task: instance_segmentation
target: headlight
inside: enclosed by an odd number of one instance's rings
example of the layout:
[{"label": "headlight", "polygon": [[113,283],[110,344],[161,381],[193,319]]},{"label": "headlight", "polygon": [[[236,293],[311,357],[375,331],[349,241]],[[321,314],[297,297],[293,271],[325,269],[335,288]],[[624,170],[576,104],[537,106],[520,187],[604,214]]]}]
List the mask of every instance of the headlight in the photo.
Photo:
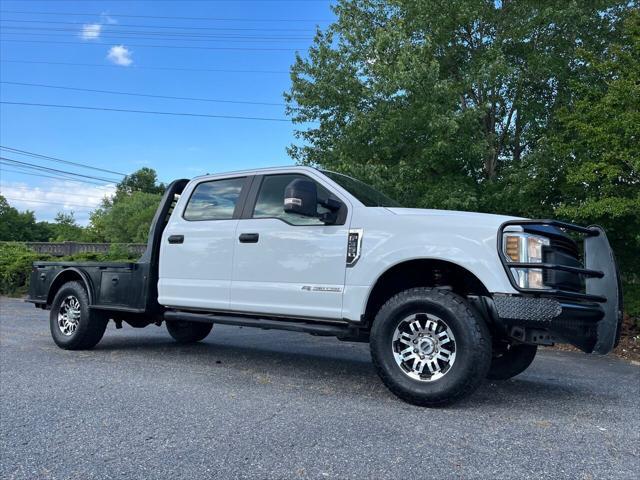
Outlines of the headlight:
[{"label": "headlight", "polygon": [[[503,252],[508,262],[529,263],[543,263],[543,246],[548,246],[550,243],[548,238],[532,234],[511,232],[504,234],[503,241]],[[543,283],[543,278],[542,269],[528,268],[512,268],[511,270],[517,283],[520,288],[542,289],[547,288]]]}]

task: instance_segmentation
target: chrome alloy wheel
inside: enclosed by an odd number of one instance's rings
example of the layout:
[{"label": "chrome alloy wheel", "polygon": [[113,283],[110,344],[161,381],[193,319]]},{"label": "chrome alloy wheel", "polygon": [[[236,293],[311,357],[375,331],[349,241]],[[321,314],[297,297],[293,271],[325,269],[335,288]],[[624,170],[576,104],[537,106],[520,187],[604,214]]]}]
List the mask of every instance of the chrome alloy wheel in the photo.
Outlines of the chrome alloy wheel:
[{"label": "chrome alloy wheel", "polygon": [[445,375],[454,364],[456,355],[456,343],[454,335],[448,325],[440,318],[432,314],[418,313],[405,318],[399,323],[395,330],[392,341],[392,349],[395,360],[402,371],[412,379],[429,382],[437,380]]},{"label": "chrome alloy wheel", "polygon": [[76,330],[80,320],[81,312],[80,303],[76,296],[70,295],[65,298],[61,304],[58,313],[58,326],[63,335],[68,336],[72,335]]}]

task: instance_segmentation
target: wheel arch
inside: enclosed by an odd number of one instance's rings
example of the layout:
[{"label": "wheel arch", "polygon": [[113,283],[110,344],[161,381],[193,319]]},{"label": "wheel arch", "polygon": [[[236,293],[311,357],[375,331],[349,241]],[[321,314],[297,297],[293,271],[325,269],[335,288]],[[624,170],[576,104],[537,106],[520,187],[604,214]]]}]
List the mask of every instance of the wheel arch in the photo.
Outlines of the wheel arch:
[{"label": "wheel arch", "polygon": [[48,292],[47,301],[47,306],[51,306],[54,298],[60,288],[66,283],[73,281],[79,281],[86,289],[90,304],[94,304],[94,291],[93,286],[89,277],[85,272],[75,267],[70,267],[65,269],[64,269],[58,273],[52,282]]},{"label": "wheel arch", "polygon": [[365,305],[363,320],[370,324],[379,308],[392,296],[406,289],[417,287],[440,287],[447,288],[462,296],[474,295],[481,296],[489,296],[490,294],[483,282],[473,272],[453,261],[427,258],[414,258],[416,259],[405,260],[390,266],[378,276],[375,282],[369,291]]}]

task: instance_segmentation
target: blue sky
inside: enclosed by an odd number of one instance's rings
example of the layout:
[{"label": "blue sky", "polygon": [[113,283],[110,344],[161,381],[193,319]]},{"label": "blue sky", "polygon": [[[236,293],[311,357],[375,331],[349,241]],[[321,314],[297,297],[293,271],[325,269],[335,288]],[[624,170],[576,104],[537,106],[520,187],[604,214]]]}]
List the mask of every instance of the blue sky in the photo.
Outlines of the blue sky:
[{"label": "blue sky", "polygon": [[[76,1],[72,0],[16,1],[0,1],[0,57],[1,101],[250,117],[285,119],[282,94],[290,85],[288,71],[297,50],[303,54],[311,43],[316,26],[324,29],[334,17],[328,0]],[[163,181],[205,173],[293,163],[284,150],[293,140],[293,125],[289,122],[154,115],[3,104],[0,108],[0,145],[125,173],[147,166],[155,168]],[[1,191],[16,208],[34,210],[38,219],[51,220],[59,210],[74,210],[77,220],[86,224],[88,212],[111,187],[8,172],[20,169],[4,164],[1,173]],[[18,85],[11,82],[206,99],[272,103],[279,105],[239,104],[129,96]],[[2,157],[109,179],[117,176],[21,155],[3,150]]]}]

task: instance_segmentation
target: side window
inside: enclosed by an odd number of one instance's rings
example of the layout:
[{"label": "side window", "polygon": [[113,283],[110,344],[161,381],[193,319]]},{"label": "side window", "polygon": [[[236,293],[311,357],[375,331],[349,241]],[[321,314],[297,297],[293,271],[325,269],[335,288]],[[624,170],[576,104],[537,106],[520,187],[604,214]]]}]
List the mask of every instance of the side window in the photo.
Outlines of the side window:
[{"label": "side window", "polygon": [[[272,175],[264,177],[257,198],[253,214],[253,218],[280,218],[289,223],[295,225],[322,225],[323,223],[317,218],[307,217],[285,212],[283,207],[284,201],[284,191],[287,185],[292,181],[296,179],[309,179],[308,177],[298,174],[282,174],[280,175]],[[318,200],[327,199],[331,194],[321,185],[316,183],[318,188]],[[329,211],[319,204],[316,209],[319,214]]]},{"label": "side window", "polygon": [[235,208],[243,186],[245,182],[245,177],[240,178],[226,179],[200,183],[196,187],[193,192],[184,211],[183,218],[190,221],[211,220],[219,220],[232,219]]}]

